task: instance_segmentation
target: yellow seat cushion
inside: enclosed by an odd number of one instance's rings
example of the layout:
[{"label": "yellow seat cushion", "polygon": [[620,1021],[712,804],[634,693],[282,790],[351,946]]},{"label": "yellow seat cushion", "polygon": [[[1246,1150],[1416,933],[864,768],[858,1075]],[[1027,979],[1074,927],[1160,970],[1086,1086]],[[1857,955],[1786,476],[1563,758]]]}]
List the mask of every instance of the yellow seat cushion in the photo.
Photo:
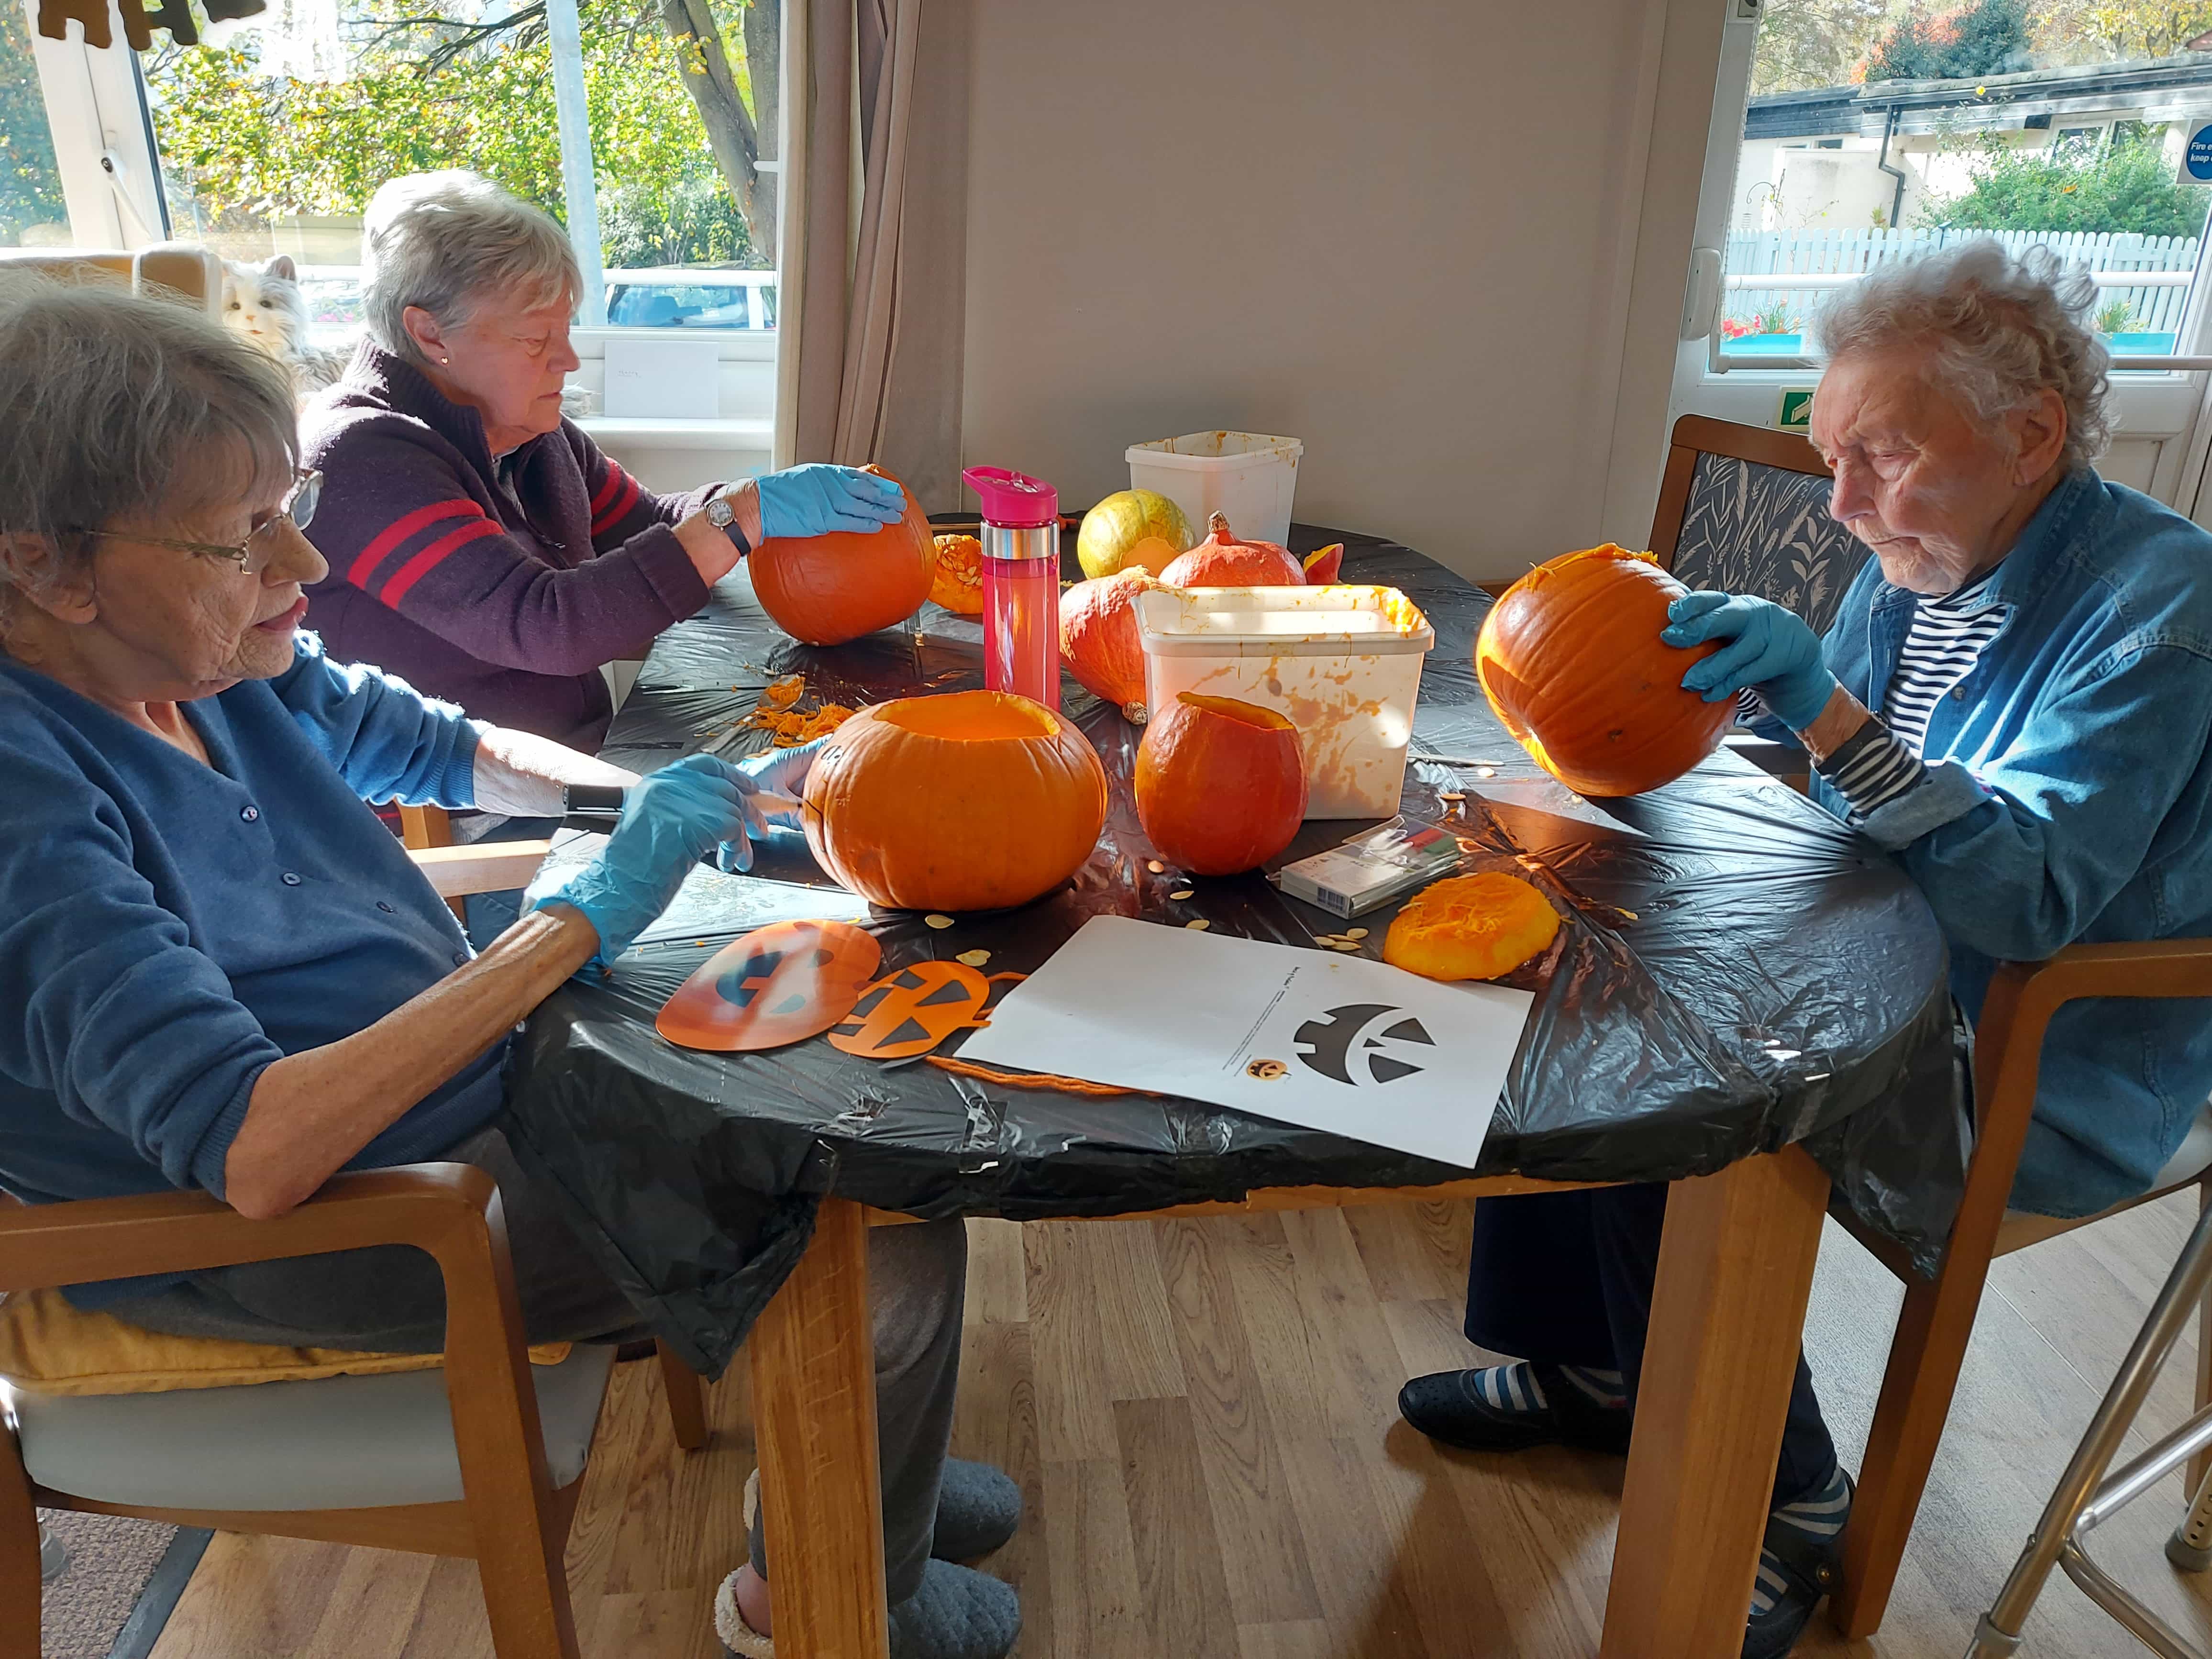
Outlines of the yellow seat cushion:
[{"label": "yellow seat cushion", "polygon": [[[94,1395],[155,1393],[427,1370],[442,1364],[441,1354],[382,1354],[174,1336],[144,1330],[106,1314],[77,1310],[56,1289],[11,1293],[0,1302],[0,1380],[19,1393],[52,1395]],[[569,1355],[570,1344],[545,1345],[529,1351],[534,1364],[558,1364]]]}]

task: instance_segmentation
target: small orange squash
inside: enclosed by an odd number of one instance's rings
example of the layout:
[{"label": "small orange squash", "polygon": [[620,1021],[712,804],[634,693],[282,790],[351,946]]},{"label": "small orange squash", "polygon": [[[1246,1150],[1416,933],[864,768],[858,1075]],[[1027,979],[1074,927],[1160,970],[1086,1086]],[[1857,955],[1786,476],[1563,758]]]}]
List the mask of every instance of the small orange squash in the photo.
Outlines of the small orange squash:
[{"label": "small orange squash", "polygon": [[1306,814],[1307,786],[1297,734],[1291,721],[1275,711],[1238,700],[1183,692],[1166,708],[1153,712],[1139,749],[1133,780],[1136,805],[1146,835],[1163,857],[1195,875],[1226,875],[1255,868],[1290,845]]},{"label": "small orange squash", "polygon": [[1714,750],[1735,713],[1732,701],[1708,703],[1680,685],[1683,672],[1719,643],[1684,649],[1661,643],[1668,605],[1688,591],[1650,556],[1607,545],[1559,556],[1529,571],[1499,598],[1483,623],[1474,655],[1477,676],[1497,717],[1538,763],[1569,787],[1587,796],[1620,797],[1656,788],[1689,771]]},{"label": "small orange squash", "polygon": [[934,538],[933,580],[929,599],[946,610],[961,615],[980,615],[983,609],[981,572],[981,545],[975,537],[965,535],[939,535]]},{"label": "small orange squash", "polygon": [[811,769],[803,791],[805,831],[821,867],[848,890],[882,907],[952,912],[1022,905],[1061,884],[1089,859],[1105,820],[1109,784],[1097,753],[1077,726],[1030,699],[1010,693],[975,690],[897,700],[865,708],[832,734]]},{"label": "small orange squash", "polygon": [[[766,538],[746,561],[756,595],[771,619],[794,639],[815,646],[836,645],[891,625],[912,615],[932,592],[936,565],[930,526],[909,490],[902,520],[872,532],[833,532],[813,538]],[[890,477],[878,467],[862,470]]]},{"label": "small orange squash", "polygon": [[1190,587],[1306,586],[1307,574],[1298,561],[1279,544],[1263,541],[1245,542],[1236,539],[1224,514],[1217,512],[1210,516],[1208,538],[1175,559],[1160,573],[1160,580],[1171,586]]},{"label": "small orange squash", "polygon": [[1131,568],[1107,577],[1080,581],[1060,594],[1059,605],[1060,647],[1062,659],[1078,681],[1098,697],[1128,714],[1133,705],[1140,710],[1146,696],[1146,666],[1134,606],[1139,594],[1164,586],[1142,568]]},{"label": "small orange squash", "polygon": [[1440,880],[1420,890],[1397,915],[1385,934],[1383,961],[1409,971],[1440,981],[1492,979],[1510,972],[1549,948],[1559,929],[1559,918],[1547,898],[1529,883],[1504,872],[1487,872]]}]

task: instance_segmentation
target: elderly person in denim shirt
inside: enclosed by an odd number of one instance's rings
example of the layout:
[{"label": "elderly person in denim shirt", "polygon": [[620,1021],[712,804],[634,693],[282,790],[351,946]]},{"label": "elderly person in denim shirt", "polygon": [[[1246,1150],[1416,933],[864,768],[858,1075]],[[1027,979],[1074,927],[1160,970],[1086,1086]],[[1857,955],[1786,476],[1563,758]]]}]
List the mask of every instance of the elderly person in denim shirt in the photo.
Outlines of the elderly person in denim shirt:
[{"label": "elderly person in denim shirt", "polygon": [[[2106,440],[2106,350],[2081,321],[2094,289],[2039,252],[2019,262],[1984,241],[1870,275],[1830,304],[1818,326],[1830,360],[1815,398],[1810,436],[1834,471],[1832,514],[1873,550],[1823,641],[1794,614],[1763,599],[1706,592],[1677,600],[1662,637],[1674,645],[1722,642],[1683,681],[1711,701],[1745,695],[1762,732],[1800,744],[1813,758],[1814,799],[1898,858],[1924,892],[1950,943],[1954,995],[1971,1021],[1999,960],[2044,958],[2069,943],[2212,934],[2212,534],[2091,468]],[[1477,1209],[1467,1334],[1522,1363],[1415,1378],[1400,1397],[1409,1421],[1449,1443],[1498,1451],[1552,1442],[1625,1451],[1664,1208],[1663,1188],[1486,1200]],[[2212,1091],[2212,1021],[2188,1001],[2140,1000],[2074,1003],[2051,1021],[2014,1206],[2056,1215],[2086,1215],[2151,1187]],[[1786,1653],[1830,1583],[1850,1495],[1801,1359],[1743,1653]]]}]

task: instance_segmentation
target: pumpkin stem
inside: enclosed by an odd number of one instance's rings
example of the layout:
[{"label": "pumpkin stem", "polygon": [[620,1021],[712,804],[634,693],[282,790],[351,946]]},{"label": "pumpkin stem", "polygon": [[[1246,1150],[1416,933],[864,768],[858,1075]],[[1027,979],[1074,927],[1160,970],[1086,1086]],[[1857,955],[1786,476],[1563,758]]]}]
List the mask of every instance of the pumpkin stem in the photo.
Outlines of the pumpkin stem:
[{"label": "pumpkin stem", "polygon": [[1209,532],[1217,541],[1222,543],[1231,543],[1234,539],[1229,523],[1224,514],[1217,510],[1209,516]]}]

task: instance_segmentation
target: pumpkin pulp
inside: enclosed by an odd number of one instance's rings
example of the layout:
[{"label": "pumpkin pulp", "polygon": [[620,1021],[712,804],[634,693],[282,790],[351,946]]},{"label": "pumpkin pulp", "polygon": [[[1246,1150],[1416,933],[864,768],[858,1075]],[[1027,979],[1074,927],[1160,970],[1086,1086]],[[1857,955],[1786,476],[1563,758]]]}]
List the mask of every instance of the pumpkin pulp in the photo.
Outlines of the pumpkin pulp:
[{"label": "pumpkin pulp", "polygon": [[1559,930],[1559,917],[1547,899],[1532,884],[1500,871],[1442,879],[1420,890],[1396,915],[1387,932],[1382,954],[1386,963],[1440,981],[1492,979],[1510,972],[1548,949]]}]

